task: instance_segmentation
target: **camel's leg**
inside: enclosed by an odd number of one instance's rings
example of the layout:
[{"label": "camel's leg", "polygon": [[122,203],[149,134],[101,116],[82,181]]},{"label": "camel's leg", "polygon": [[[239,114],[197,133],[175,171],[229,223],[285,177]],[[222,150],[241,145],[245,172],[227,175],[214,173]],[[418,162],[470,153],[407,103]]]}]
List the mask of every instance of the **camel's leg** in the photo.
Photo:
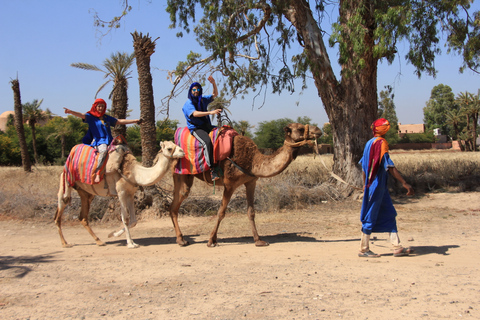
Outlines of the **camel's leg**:
[{"label": "camel's leg", "polygon": [[132,221],[132,216],[136,223],[135,211],[133,203],[134,203],[134,194],[133,194],[126,190],[121,190],[123,191],[118,192],[119,199],[121,206],[121,218],[124,226],[123,230],[125,230],[127,241],[127,248],[137,248],[140,246],[132,240],[127,221],[126,220],[127,212],[129,215],[129,220]]},{"label": "camel's leg", "polygon": [[261,240],[258,234],[255,222],[254,196],[256,184],[256,180],[255,180],[245,183],[246,188],[247,206],[248,206],[247,213],[251,226],[256,247],[257,246],[268,246],[269,244],[268,242]]},{"label": "camel's leg", "polygon": [[[132,201],[125,201],[128,203],[127,212],[129,212],[129,217],[127,225],[128,225],[128,228],[132,228],[136,226],[137,222],[136,213],[135,215],[134,198],[134,193],[130,195],[130,199],[131,197]],[[121,229],[115,232],[116,231],[112,232],[108,235],[109,239],[111,237],[118,237],[125,233],[126,231],[125,227]],[[122,211],[123,209],[123,204],[122,206]],[[137,190],[136,188],[135,191]]]},{"label": "camel's leg", "polygon": [[237,188],[229,188],[225,185],[221,205],[217,213],[217,221],[215,226],[213,230],[210,235],[209,240],[207,244],[208,247],[212,247],[217,246],[217,234],[221,221],[224,219],[227,206],[230,201],[234,191]]},{"label": "camel's leg", "polygon": [[95,196],[79,188],[78,187],[77,191],[81,199],[81,212],[79,218],[79,219],[81,223],[94,239],[97,245],[100,246],[105,246],[106,244],[99,239],[95,234],[89,225],[88,218],[89,211],[91,202]]},{"label": "camel's leg", "polygon": [[178,212],[182,202],[187,198],[190,192],[194,179],[194,175],[184,175],[174,174],[173,176],[174,184],[173,199],[169,210],[171,219],[174,226],[175,231],[176,235],[176,242],[181,246],[186,246],[190,244],[185,240],[179,226],[178,221]]},{"label": "camel's leg", "polygon": [[[66,206],[70,203],[71,199],[71,188],[65,180],[64,182],[64,172],[60,176],[60,185],[58,195],[57,212],[56,210],[54,221],[58,231],[63,247],[68,248],[73,246],[67,243],[63,235],[61,227],[61,222],[63,213]],[[64,191],[64,186],[65,188],[65,194]]]},{"label": "camel's leg", "polygon": [[[128,222],[128,228],[132,228],[136,226],[137,222],[136,214],[135,213],[134,202],[132,202],[129,207],[128,211],[130,214],[130,216]],[[115,232],[116,231],[111,232],[108,236],[109,238],[112,237],[118,237],[122,235],[122,234],[126,232],[125,228],[123,228],[119,230]]]}]

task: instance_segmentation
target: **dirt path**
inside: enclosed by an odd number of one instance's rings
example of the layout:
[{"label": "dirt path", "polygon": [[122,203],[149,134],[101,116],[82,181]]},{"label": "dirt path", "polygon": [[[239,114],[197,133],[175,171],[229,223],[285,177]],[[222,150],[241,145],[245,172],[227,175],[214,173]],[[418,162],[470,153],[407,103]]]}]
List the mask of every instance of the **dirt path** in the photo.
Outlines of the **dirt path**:
[{"label": "dirt path", "polygon": [[377,234],[371,249],[384,255],[377,259],[357,258],[359,242],[359,202],[329,203],[310,210],[257,214],[257,224],[260,234],[272,245],[262,248],[254,247],[246,216],[242,214],[230,215],[221,223],[218,248],[207,248],[206,243],[215,218],[180,217],[180,222],[184,233],[193,244],[183,248],[176,245],[170,219],[165,218],[140,222],[132,231],[132,236],[141,247],[127,250],[124,238],[110,240],[106,236],[120,225],[93,225],[94,231],[108,246],[96,247],[88,233],[77,223],[64,226],[66,240],[76,245],[69,249],[62,248],[53,222],[0,220],[0,318],[5,319],[434,319],[480,318],[480,256],[479,252],[480,230],[480,193],[434,194],[420,198],[401,198],[396,201],[400,236],[404,244],[412,246],[417,252],[411,257],[393,258],[385,234]]}]

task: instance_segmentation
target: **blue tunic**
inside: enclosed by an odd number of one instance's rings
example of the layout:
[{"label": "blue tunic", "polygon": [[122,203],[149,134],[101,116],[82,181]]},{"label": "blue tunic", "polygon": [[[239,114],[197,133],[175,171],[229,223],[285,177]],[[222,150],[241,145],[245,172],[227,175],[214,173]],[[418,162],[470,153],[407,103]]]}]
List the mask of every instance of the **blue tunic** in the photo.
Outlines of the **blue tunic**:
[{"label": "blue tunic", "polygon": [[88,132],[82,141],[84,144],[88,144],[92,146],[97,146],[103,144],[109,145],[113,139],[111,131],[111,127],[116,125],[117,119],[113,117],[107,115],[103,115],[103,120],[101,120],[97,117],[94,116],[89,113],[85,113],[85,121],[89,126]]},{"label": "blue tunic", "polygon": [[[361,211],[362,232],[369,235],[373,232],[397,232],[396,219],[397,212],[394,207],[389,193],[387,184],[388,180],[388,168],[395,166],[388,153],[385,153],[375,178],[369,187],[365,186],[363,201]],[[358,162],[362,165],[363,172],[368,176],[368,168],[370,161],[370,149],[373,143],[377,138],[375,137],[368,141],[365,147],[362,159]]]},{"label": "blue tunic", "polygon": [[[208,111],[207,108],[208,104],[213,101],[213,95],[206,95],[202,97],[201,104],[201,108],[194,105],[190,99],[187,100],[182,109],[186,119],[188,129],[191,131],[195,129],[204,127],[205,128],[211,128],[212,126],[209,116],[199,117],[193,117],[193,113],[196,111],[204,112]],[[208,131],[211,129],[207,130]]]}]

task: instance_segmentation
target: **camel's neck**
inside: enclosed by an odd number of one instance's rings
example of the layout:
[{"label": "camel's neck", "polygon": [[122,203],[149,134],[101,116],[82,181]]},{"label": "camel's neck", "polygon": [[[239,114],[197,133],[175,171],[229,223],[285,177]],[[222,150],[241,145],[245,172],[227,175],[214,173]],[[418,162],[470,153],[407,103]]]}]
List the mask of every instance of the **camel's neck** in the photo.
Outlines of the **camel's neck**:
[{"label": "camel's neck", "polygon": [[260,153],[257,154],[254,159],[254,164],[252,168],[252,172],[255,176],[264,178],[274,176],[280,173],[285,170],[294,159],[293,155],[294,149],[291,147],[285,145],[276,151],[273,155],[264,155]]},{"label": "camel's neck", "polygon": [[133,168],[132,173],[132,178],[138,185],[143,186],[147,186],[152,185],[156,183],[171,169],[171,165],[175,159],[166,157],[161,153],[158,160],[154,166],[150,167],[144,167],[140,164],[136,164]]}]

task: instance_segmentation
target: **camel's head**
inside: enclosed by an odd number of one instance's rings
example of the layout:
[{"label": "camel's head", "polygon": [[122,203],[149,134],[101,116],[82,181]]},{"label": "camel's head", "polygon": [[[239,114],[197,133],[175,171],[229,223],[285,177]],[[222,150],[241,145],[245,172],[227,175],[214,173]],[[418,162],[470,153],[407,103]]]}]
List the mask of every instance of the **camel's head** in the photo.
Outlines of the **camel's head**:
[{"label": "camel's head", "polygon": [[285,141],[292,143],[297,143],[305,141],[314,140],[318,138],[322,135],[322,132],[317,126],[305,125],[298,123],[291,123],[284,128],[285,134]]},{"label": "camel's head", "polygon": [[171,141],[164,141],[160,142],[160,149],[161,147],[160,153],[166,156],[164,157],[177,159],[182,158],[186,155],[185,154],[182,148],[176,145]]}]

